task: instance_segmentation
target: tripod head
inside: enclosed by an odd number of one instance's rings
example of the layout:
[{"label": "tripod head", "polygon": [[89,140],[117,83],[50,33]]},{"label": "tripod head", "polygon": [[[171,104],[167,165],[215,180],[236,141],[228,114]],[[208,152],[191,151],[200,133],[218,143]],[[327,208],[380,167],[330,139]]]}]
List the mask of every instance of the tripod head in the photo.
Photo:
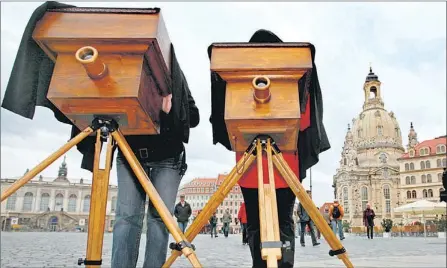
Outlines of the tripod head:
[{"label": "tripod head", "polygon": [[[232,150],[236,152],[244,152],[257,135],[269,135],[281,149],[289,151],[296,150],[301,115],[300,110],[300,100],[298,82],[302,76],[312,69],[311,45],[307,43],[215,43],[210,46],[211,56],[211,71],[215,73],[226,82],[224,99],[213,99],[212,105],[225,105],[225,124]],[[214,102],[225,102],[218,104]]]},{"label": "tripod head", "polygon": [[171,43],[159,8],[140,9],[118,8],[92,8],[70,7],[47,10],[34,29],[33,38],[47,55],[54,61],[55,65],[48,90],[47,97],[72,123],[82,130],[89,126],[95,118],[109,118],[118,122],[124,135],[160,134],[160,113],[163,97],[171,94]]}]

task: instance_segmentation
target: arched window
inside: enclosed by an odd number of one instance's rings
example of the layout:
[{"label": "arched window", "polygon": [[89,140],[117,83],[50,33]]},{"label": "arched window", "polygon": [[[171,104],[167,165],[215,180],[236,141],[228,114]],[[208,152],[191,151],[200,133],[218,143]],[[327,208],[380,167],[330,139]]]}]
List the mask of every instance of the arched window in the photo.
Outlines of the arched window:
[{"label": "arched window", "polygon": [[407,191],[407,199],[411,199],[412,198],[411,191]]},{"label": "arched window", "polygon": [[421,169],[425,169],[425,162],[423,161],[420,162],[420,167]]},{"label": "arched window", "polygon": [[377,126],[378,136],[382,136],[383,134],[383,126]]},{"label": "arched window", "polygon": [[346,213],[349,213],[349,208],[348,197],[349,199],[348,192],[348,187],[344,187],[343,190],[343,207]]},{"label": "arched window", "polygon": [[441,159],[437,159],[437,167],[439,167],[437,168],[442,167],[442,160]]},{"label": "arched window", "polygon": [[361,189],[362,206],[362,210],[365,210],[366,208],[366,206],[368,202],[368,188],[365,186],[364,185]]},{"label": "arched window", "polygon": [[385,202],[386,213],[390,213],[391,211],[391,206],[390,189],[389,185],[385,185],[384,184],[383,189],[384,194]]},{"label": "arched window", "polygon": [[421,178],[422,183],[426,183],[426,175],[422,175]]},{"label": "arched window", "polygon": [[115,195],[113,198],[112,196],[111,203],[111,211],[114,212],[116,211],[117,199],[117,198]]},{"label": "arched window", "polygon": [[49,207],[49,205],[50,195],[48,193],[44,193],[41,195],[40,206],[40,211],[47,211]]},{"label": "arched window", "polygon": [[423,197],[426,198],[428,197],[428,194],[426,189],[424,189],[423,192]]},{"label": "arched window", "polygon": [[427,169],[431,168],[431,165],[429,160],[426,160],[425,163],[425,165]]},{"label": "arched window", "polygon": [[345,158],[343,158],[343,164],[346,165],[347,165],[347,159]]},{"label": "arched window", "polygon": [[431,174],[427,174],[427,183],[432,183],[432,179]]},{"label": "arched window", "polygon": [[61,210],[63,207],[64,196],[60,193],[58,193],[55,198],[54,212],[55,211],[61,211]]},{"label": "arched window", "polygon": [[11,211],[17,210],[16,209],[17,193],[14,193],[8,197],[6,205],[6,210]]},{"label": "arched window", "polygon": [[406,183],[407,185],[411,184],[410,178],[408,175],[406,178]]},{"label": "arched window", "polygon": [[405,165],[405,171],[408,171],[409,169],[409,165],[407,162]]},{"label": "arched window", "polygon": [[414,170],[414,163],[410,163],[410,170]]},{"label": "arched window", "polygon": [[434,190],[430,189],[428,191],[428,197],[431,198],[433,197],[433,191]]},{"label": "arched window", "polygon": [[409,155],[410,157],[414,157],[415,152],[412,148],[410,151],[409,149]]},{"label": "arched window", "polygon": [[411,176],[411,184],[416,184],[416,180],[415,176]]},{"label": "arched window", "polygon": [[75,194],[71,194],[69,197],[68,206],[68,212],[76,212],[77,206],[77,196]]},{"label": "arched window", "polygon": [[417,198],[417,194],[415,190],[413,190],[412,193],[412,197],[413,199]]},{"label": "arched window", "polygon": [[442,182],[442,173],[438,173],[437,175],[438,177],[438,182]]},{"label": "arched window", "polygon": [[83,212],[89,212],[90,206],[90,195],[86,195],[88,196],[85,196],[83,206]]},{"label": "arched window", "polygon": [[424,156],[425,154],[424,148],[421,148],[419,152],[420,156]]},{"label": "arched window", "polygon": [[438,145],[436,149],[437,154],[444,153],[446,152],[446,146],[442,144],[440,145]]},{"label": "arched window", "polygon": [[33,194],[31,192],[27,192],[24,197],[23,206],[23,211],[30,211],[32,210],[33,200]]},{"label": "arched window", "polygon": [[447,167],[447,160],[445,157],[442,161],[443,164],[442,165],[443,167]]}]

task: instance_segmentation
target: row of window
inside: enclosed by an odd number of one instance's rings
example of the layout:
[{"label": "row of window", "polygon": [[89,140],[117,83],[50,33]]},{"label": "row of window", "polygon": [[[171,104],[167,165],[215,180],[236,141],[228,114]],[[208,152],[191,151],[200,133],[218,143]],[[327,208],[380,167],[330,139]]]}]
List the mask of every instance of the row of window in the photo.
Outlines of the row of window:
[{"label": "row of window", "polygon": [[[390,187],[389,185],[385,185],[382,187],[385,200],[385,209],[386,213],[390,213],[391,211],[391,196]],[[343,201],[343,206],[346,213],[349,213],[349,204],[348,199],[349,201],[348,187],[344,187],[342,190],[342,194],[340,199]],[[365,210],[367,205],[369,201],[368,191],[368,187],[366,186],[362,186],[361,189],[361,194],[362,210]]]},{"label": "row of window", "polygon": [[[447,167],[447,159],[445,158],[443,159],[437,159],[436,163],[436,167],[439,168],[443,167]],[[431,167],[430,161],[428,160],[424,161],[421,161],[420,164],[420,168],[421,170],[426,169],[430,169]],[[405,166],[405,171],[414,170],[415,168],[414,163],[406,163]]]},{"label": "row of window", "polygon": [[[24,196],[22,208],[22,211],[29,212],[33,210],[34,195],[30,192],[26,192]],[[50,195],[47,193],[42,193],[39,206],[39,211],[45,211],[49,210]],[[77,208],[77,202],[78,198],[75,194],[69,195],[68,206],[67,212],[76,212]],[[14,193],[7,199],[6,210],[16,211],[17,193]],[[58,207],[63,208],[63,204],[64,196],[60,193],[56,195],[53,211],[54,209],[55,211]],[[85,212],[89,212],[90,206],[90,195],[85,195],[84,199],[82,211]],[[116,207],[116,197],[112,197],[112,212],[114,212]]]},{"label": "row of window", "polygon": [[[211,197],[208,195],[198,195],[200,196],[193,195],[189,195],[191,196],[186,195],[185,198],[185,200],[189,201],[196,200],[207,200]],[[228,196],[230,200],[231,199],[243,199],[242,194],[233,194]]]},{"label": "row of window", "polygon": [[[379,136],[383,136],[383,126],[379,125],[378,127],[377,125],[377,135]],[[362,138],[363,131],[362,129],[358,129],[357,134],[359,138]],[[400,132],[398,128],[395,128],[395,135],[396,137],[400,137]]]},{"label": "row of window", "polygon": [[[436,153],[439,154],[446,153],[446,146],[443,144],[438,144],[436,148]],[[430,154],[430,148],[426,147],[422,148],[419,151],[420,156],[425,156]]]},{"label": "row of window", "polygon": [[[431,183],[433,182],[431,174],[426,174],[421,175],[421,183]],[[405,184],[408,185],[417,184],[416,180],[416,176],[406,176],[405,180]],[[442,182],[442,173],[438,173],[437,175],[438,179],[437,180],[438,182]]]},{"label": "row of window", "polygon": [[[430,198],[434,197],[434,194],[432,189],[424,189],[422,192],[423,198]],[[414,199],[418,198],[416,190],[411,190],[413,191],[407,191],[406,196],[407,194],[407,199]],[[441,192],[445,190],[442,188],[438,191]]]},{"label": "row of window", "polygon": [[[183,191],[186,193],[213,193],[214,191],[214,187],[203,187],[199,188],[197,187],[193,187],[191,188],[187,188]],[[239,187],[238,186],[234,186],[233,189],[233,191],[238,191],[239,189]],[[215,187],[218,189],[219,186]]]}]

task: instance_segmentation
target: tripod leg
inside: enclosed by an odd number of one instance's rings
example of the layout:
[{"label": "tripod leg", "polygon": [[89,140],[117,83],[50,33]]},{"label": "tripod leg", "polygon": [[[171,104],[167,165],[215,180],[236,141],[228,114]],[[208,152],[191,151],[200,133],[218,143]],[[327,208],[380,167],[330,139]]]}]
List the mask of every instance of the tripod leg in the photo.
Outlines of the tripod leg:
[{"label": "tripod leg", "polygon": [[100,131],[99,129],[96,140],[92,187],[91,192],[91,201],[89,215],[88,236],[86,260],[79,259],[80,264],[84,263],[88,267],[92,268],[102,264],[102,253],[105,224],[106,211],[110,172],[112,160],[113,140],[109,134],[106,152],[106,162],[105,169],[100,169],[99,167],[101,148],[102,143],[100,139]]},{"label": "tripod leg", "polygon": [[[257,157],[258,179],[258,192],[259,212],[260,228],[261,250],[262,259],[267,261],[267,267],[277,267],[277,262],[281,257],[281,245],[278,245],[279,239],[279,227],[275,228],[275,224],[278,225],[278,222],[275,223],[273,214],[278,211],[272,207],[276,206],[276,196],[272,196],[275,192],[274,185],[272,190],[271,184],[264,184],[263,176],[262,155],[263,150],[262,149],[261,141],[257,139]],[[278,230],[278,235],[274,234],[276,230]]]},{"label": "tripod leg", "polygon": [[[252,151],[244,154],[244,157],[241,158],[225,180],[222,183],[219,188],[212,196],[200,213],[188,229],[185,234],[186,238],[191,241],[198,235],[200,231],[203,227],[208,221],[211,217],[213,213],[229,193],[234,186],[245,172],[251,165],[253,162],[255,157],[253,156]],[[179,256],[181,256],[181,251],[173,250],[170,256],[163,266],[164,267],[171,267],[172,265]],[[242,171],[238,171],[238,167],[242,165]]]},{"label": "tripod leg", "polygon": [[321,232],[328,243],[332,250],[329,254],[332,256],[336,254],[338,258],[342,260],[347,267],[353,267],[352,263],[351,263],[343,246],[329,227],[322,216],[317,209],[316,206],[310,198],[306,193],[304,188],[297,177],[293,172],[287,163],[283,158],[281,153],[278,153],[273,156],[273,160],[275,165],[286,181],[289,186],[298,198],[302,204],[304,208],[308,213],[312,220],[316,225]]},{"label": "tripod leg", "polygon": [[60,157],[80,142],[85,138],[91,133],[93,132],[93,128],[88,127],[83,131],[79,133],[79,134],[69,141],[55,152],[31,170],[25,174],[22,178],[18,180],[1,194],[1,203],[12,194],[36,176]]},{"label": "tripod leg", "polygon": [[183,253],[189,260],[194,267],[202,267],[194,252],[186,238],[176,223],[170,212],[159,195],[138,161],[121,132],[118,130],[112,133],[112,135],[115,140],[143,188],[148,195],[152,203],[162,219],[170,233],[171,233],[176,242],[183,245],[182,250]]}]

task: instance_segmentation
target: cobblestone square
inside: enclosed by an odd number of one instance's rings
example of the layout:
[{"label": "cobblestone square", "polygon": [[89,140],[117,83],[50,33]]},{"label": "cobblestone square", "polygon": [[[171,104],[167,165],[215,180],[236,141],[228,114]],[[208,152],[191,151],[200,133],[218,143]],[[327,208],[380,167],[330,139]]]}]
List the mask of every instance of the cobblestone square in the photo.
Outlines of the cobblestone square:
[{"label": "cobblestone square", "polygon": [[[380,237],[370,240],[364,237],[357,237],[349,236],[343,242],[355,267],[446,267],[446,240],[437,238],[402,238],[398,237],[386,239]],[[77,259],[85,256],[87,233],[8,233],[2,232],[1,237],[1,267],[78,267]],[[207,235],[199,235],[194,241],[198,258],[204,267],[251,267],[249,247],[242,245],[240,235],[230,235],[227,239],[222,236],[212,239]],[[342,261],[328,255],[329,247],[325,241],[321,240],[321,246],[311,247],[310,237],[306,237],[306,247],[296,247],[295,267],[343,267]],[[112,234],[106,234],[104,239],[103,256],[103,267],[110,267],[112,240]],[[140,255],[137,267],[142,267],[144,253],[145,237],[143,234],[141,241]],[[191,267],[186,258],[182,257],[175,262],[174,267]]]}]

